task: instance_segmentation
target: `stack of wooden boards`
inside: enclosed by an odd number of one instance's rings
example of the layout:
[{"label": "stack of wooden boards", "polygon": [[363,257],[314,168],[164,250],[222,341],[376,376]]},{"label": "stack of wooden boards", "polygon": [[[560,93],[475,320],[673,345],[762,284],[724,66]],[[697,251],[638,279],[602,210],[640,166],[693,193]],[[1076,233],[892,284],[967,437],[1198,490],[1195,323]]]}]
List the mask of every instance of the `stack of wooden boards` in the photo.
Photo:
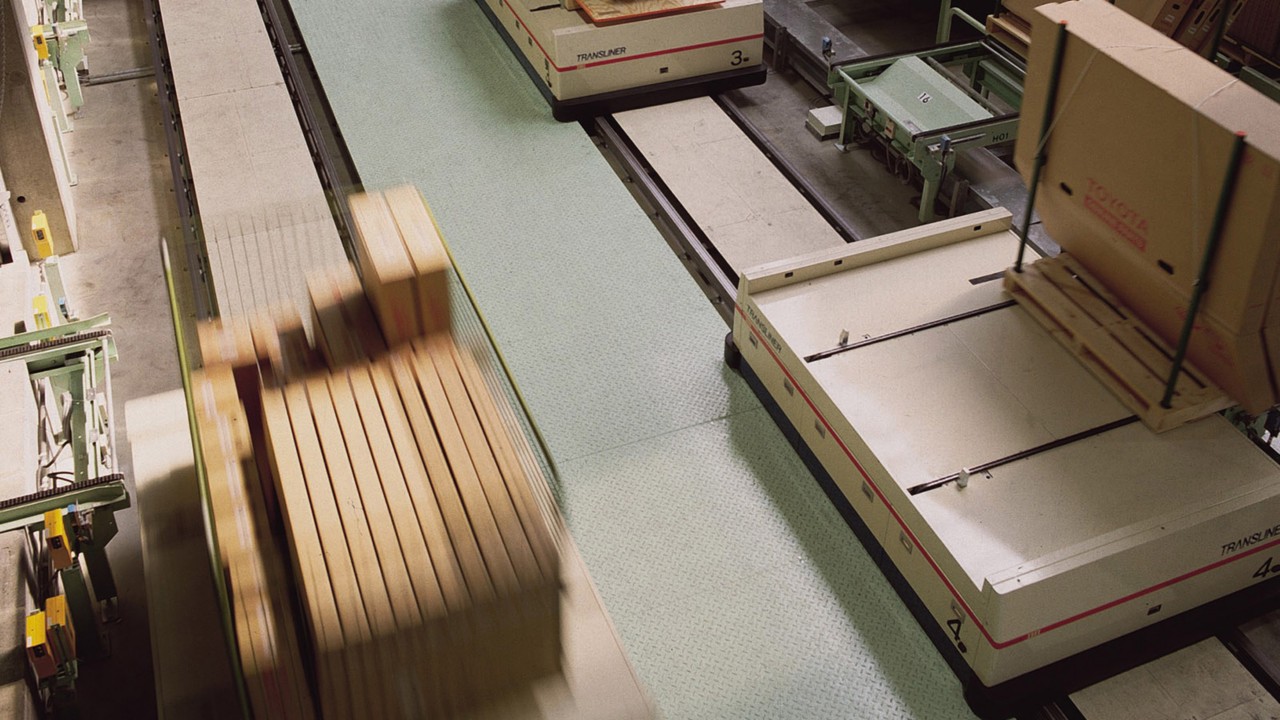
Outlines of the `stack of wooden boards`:
[{"label": "stack of wooden boards", "polygon": [[206,368],[195,376],[196,407],[214,520],[233,606],[238,648],[255,714],[259,717],[308,717],[317,709],[328,718],[447,716],[560,669],[560,558],[554,522],[535,498],[532,483],[543,482],[527,457],[522,434],[510,430],[473,349],[457,342],[449,330],[447,258],[423,201],[412,187],[351,198],[365,292],[347,267],[310,279],[315,346],[300,338],[298,318],[260,317],[248,327],[212,325],[200,329]]},{"label": "stack of wooden boards", "polygon": [[[1186,357],[1205,387],[1214,385],[1250,413],[1260,413],[1280,402],[1280,247],[1275,231],[1280,225],[1280,125],[1274,102],[1104,0],[1078,0],[1037,7],[1022,112],[1029,118],[1041,118],[1049,95],[1054,39],[1062,21],[1067,29],[1059,83],[1036,203],[1044,228],[1081,269],[1073,274],[1101,290],[1164,349],[1177,345],[1197,282],[1237,133],[1245,133],[1243,157],[1226,212],[1221,237],[1190,339]],[[1020,133],[1014,162],[1029,183],[1039,142],[1038,131]],[[1186,404],[1212,413],[1219,404],[1191,389]],[[1143,402],[1150,406],[1161,399],[1147,393]]]},{"label": "stack of wooden boards", "polygon": [[237,391],[231,365],[212,365],[193,376],[194,401],[211,512],[214,518],[218,548],[248,699],[256,717],[310,718],[316,715],[302,660],[296,617],[289,591],[289,574],[268,521],[264,491],[271,483],[264,483],[255,460],[248,419]]},{"label": "stack of wooden boards", "polygon": [[[1207,46],[1223,8],[1225,0],[1117,0],[1113,4],[1145,24],[1190,49],[1197,50]],[[1031,40],[1030,31],[1036,7],[1056,0],[1002,0],[1000,13],[988,17],[986,31],[1026,58]],[[1265,5],[1276,0],[1234,0],[1228,20],[1229,25],[1234,23],[1249,1]]]}]

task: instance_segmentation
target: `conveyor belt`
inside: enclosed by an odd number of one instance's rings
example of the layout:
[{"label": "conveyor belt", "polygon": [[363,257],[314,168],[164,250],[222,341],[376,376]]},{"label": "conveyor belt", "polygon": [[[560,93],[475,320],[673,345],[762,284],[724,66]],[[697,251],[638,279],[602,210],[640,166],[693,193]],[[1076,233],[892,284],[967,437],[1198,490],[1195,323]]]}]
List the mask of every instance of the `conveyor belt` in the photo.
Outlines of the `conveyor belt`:
[{"label": "conveyor belt", "polygon": [[111,483],[118,483],[123,482],[124,476],[118,473],[101,476],[87,480],[44,490],[17,497],[0,500],[0,510],[4,510],[22,505],[48,500],[52,498],[60,498],[81,491]]},{"label": "conveyor belt", "polygon": [[110,337],[113,333],[108,328],[99,330],[90,330],[52,338],[38,342],[0,348],[0,360],[6,360],[22,356],[86,341]]}]

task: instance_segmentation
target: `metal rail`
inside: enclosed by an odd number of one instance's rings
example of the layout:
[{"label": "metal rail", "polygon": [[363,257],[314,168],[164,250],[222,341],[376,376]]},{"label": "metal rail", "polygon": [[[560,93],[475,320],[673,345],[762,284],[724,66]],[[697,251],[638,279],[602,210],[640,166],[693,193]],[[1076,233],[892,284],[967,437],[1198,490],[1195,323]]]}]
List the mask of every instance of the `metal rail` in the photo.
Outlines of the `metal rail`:
[{"label": "metal rail", "polygon": [[124,484],[124,474],[114,473],[40,491],[26,495],[0,501],[0,533],[25,528],[40,528],[43,524],[43,512],[66,507],[73,504],[84,510],[110,505],[120,508],[127,507],[129,503],[129,496]]},{"label": "metal rail", "polygon": [[1192,286],[1192,292],[1172,362],[1172,366],[1160,406],[1169,409],[1176,391],[1177,381],[1182,370],[1199,310],[1204,294],[1208,288],[1216,257],[1216,252],[1225,224],[1227,215],[1233,199],[1244,150],[1246,137],[1244,132],[1236,132],[1234,139],[1218,200],[1197,277]]},{"label": "metal rail", "polygon": [[184,252],[190,277],[195,305],[195,314],[198,319],[207,319],[218,315],[218,306],[209,281],[207,253],[203,239],[198,206],[187,156],[187,151],[165,37],[162,15],[156,0],[141,0],[147,24],[157,87],[157,96],[168,149],[174,196],[178,211]]},{"label": "metal rail", "polygon": [[1059,87],[1064,54],[1067,41],[1067,23],[1063,21],[1057,25],[1052,56],[1052,64],[1041,124],[1037,137],[1037,143],[1031,180],[1029,184],[1028,195],[1018,233],[1020,241],[1014,267],[1015,272],[1022,273],[1026,247],[1029,242],[1029,232],[1034,211],[1034,206],[1042,170],[1046,159],[1045,145],[1055,110]]},{"label": "metal rail", "polygon": [[1140,419],[1136,415],[1131,415],[1120,419],[1047,442],[994,460],[981,463],[952,474],[908,488],[908,493],[913,496],[939,488],[951,483],[961,481],[962,488],[969,475],[985,473],[991,470],[1028,458],[1135,423]]},{"label": "metal rail", "polygon": [[83,82],[86,87],[97,86],[146,78],[156,77],[156,68],[152,66],[144,66],[127,70],[110,73],[89,75]]},{"label": "metal rail", "polygon": [[804,357],[804,362],[810,363],[828,358],[839,354],[932,329],[1011,307],[1017,304],[1015,300],[1010,299],[988,305],[898,330],[820,351]]},{"label": "metal rail", "polygon": [[76,332],[62,336],[51,337],[42,340],[0,348],[0,361],[54,349],[78,343],[112,337],[111,329],[101,329]]},{"label": "metal rail", "polygon": [[673,250],[727,324],[732,324],[733,310],[736,303],[737,274],[709,240],[650,166],[611,116],[597,118],[583,125],[596,140],[598,146],[637,198]]},{"label": "metal rail", "polygon": [[[354,225],[346,198],[348,191],[359,184],[359,176],[342,136],[305,43],[298,30],[295,16],[286,0],[257,0],[268,35],[272,43],[282,75],[336,225],[340,239],[349,259],[354,262],[355,256],[352,232]],[[341,167],[333,159],[338,155],[343,161]]]},{"label": "metal rail", "polygon": [[[831,67],[866,58],[870,53],[842,33],[805,3],[792,0],[765,0],[765,46],[772,51],[771,68],[779,72],[793,70],[818,92],[829,93],[828,82]],[[823,38],[832,41],[828,53],[823,52]]]},{"label": "metal rail", "polygon": [[193,455],[193,469],[201,502],[201,509],[210,570],[217,598],[228,661],[234,679],[242,719],[251,717],[244,673],[239,654],[232,650],[236,647],[231,602],[227,586],[228,578],[224,575],[219,544],[215,529],[206,471],[204,466],[201,440],[196,419],[190,371],[191,365],[186,350],[186,339],[182,325],[182,315],[174,281],[167,244],[161,239],[160,248],[180,369]]}]

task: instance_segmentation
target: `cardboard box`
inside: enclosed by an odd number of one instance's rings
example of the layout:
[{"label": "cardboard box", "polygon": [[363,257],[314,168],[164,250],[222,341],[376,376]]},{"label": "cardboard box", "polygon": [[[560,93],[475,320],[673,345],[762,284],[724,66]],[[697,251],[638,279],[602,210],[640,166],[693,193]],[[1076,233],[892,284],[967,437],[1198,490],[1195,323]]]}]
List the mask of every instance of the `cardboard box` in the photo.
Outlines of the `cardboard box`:
[{"label": "cardboard box", "polygon": [[1227,31],[1227,35],[1273,63],[1280,63],[1280,0],[1250,0],[1244,7],[1239,8]]},{"label": "cardboard box", "polygon": [[[1113,6],[1126,12],[1145,23],[1152,26],[1161,15],[1167,0],[1118,0]],[[1035,14],[1035,8],[1042,5],[1049,4],[1054,0],[1003,0],[1002,4],[1004,8],[1030,22]],[[1185,0],[1186,3],[1193,0]]]},{"label": "cardboard box", "polygon": [[1174,36],[1179,43],[1191,49],[1197,49],[1203,45],[1207,36],[1211,35],[1222,4],[1222,0],[1198,0],[1186,16],[1178,31]]},{"label": "cardboard box", "polygon": [[[1183,47],[1102,0],[1079,0],[1039,7],[1033,19],[1031,52],[1022,115],[1037,120],[1043,113],[1057,21],[1067,20],[1069,31],[1053,129],[1046,145],[1046,160],[1036,206],[1049,234],[1103,281],[1114,294],[1173,345],[1199,268],[1236,130],[1249,133],[1245,155],[1198,323],[1215,332],[1196,336],[1190,354],[1207,374],[1248,408],[1270,407],[1277,399],[1270,372],[1255,371],[1267,366],[1263,337],[1280,332],[1280,241],[1280,130],[1274,103]],[[1014,158],[1025,179],[1030,179],[1039,127],[1021,131]],[[1229,347],[1231,352],[1211,352],[1209,347]]]},{"label": "cardboard box", "polygon": [[998,16],[988,16],[985,26],[988,35],[1002,43],[1021,57],[1025,59],[1029,51],[1029,39],[1030,26],[1025,20],[1012,13],[1004,13]]},{"label": "cardboard box", "polygon": [[[1202,312],[1197,317],[1188,348],[1187,361],[1206,375],[1225,392],[1251,413],[1258,413],[1280,402],[1277,380],[1268,359],[1267,337],[1263,329],[1238,334]],[[1145,284],[1141,292],[1132,294],[1124,300],[1124,311],[1140,318],[1170,347],[1175,346],[1186,316],[1189,298],[1168,284]],[[1099,278],[1116,294],[1116,278],[1141,278],[1145,270],[1140,259],[1108,252],[1105,246],[1097,244],[1081,246],[1089,254],[1084,257],[1071,252],[1086,268],[1106,267],[1114,279]],[[1271,335],[1280,341],[1280,326]],[[1121,287],[1132,287],[1127,285],[1121,280]]]},{"label": "cardboard box", "polygon": [[1195,0],[1167,0],[1152,24],[1155,29],[1167,36],[1173,36],[1177,31],[1190,8]]}]

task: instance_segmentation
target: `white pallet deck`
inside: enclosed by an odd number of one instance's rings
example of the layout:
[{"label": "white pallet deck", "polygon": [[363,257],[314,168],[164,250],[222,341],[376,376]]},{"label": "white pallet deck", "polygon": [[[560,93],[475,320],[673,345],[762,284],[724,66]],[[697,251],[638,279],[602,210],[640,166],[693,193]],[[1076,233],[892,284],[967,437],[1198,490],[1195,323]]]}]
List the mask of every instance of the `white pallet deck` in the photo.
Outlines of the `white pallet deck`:
[{"label": "white pallet deck", "polygon": [[614,115],[617,121],[733,269],[739,270],[824,248],[844,246],[844,240],[711,98],[703,97],[671,104],[629,111]]},{"label": "white pallet deck", "polygon": [[1280,716],[1280,705],[1231,654],[1218,640],[1211,638],[1072,694],[1071,700],[1088,720],[1127,720],[1131,718],[1143,718],[1147,720],[1267,720]]}]

